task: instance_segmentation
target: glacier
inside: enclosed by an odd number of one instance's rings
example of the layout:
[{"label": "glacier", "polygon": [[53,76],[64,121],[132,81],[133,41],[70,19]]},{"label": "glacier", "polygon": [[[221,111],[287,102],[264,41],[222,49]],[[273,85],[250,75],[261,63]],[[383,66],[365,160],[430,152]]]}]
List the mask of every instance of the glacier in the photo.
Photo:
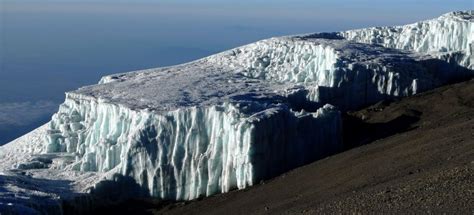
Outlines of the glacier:
[{"label": "glacier", "polygon": [[104,76],[96,85],[85,86],[66,94],[66,99],[49,123],[12,142],[0,147],[0,210],[19,214],[40,213],[60,213],[70,207],[76,210],[86,210],[94,201],[130,197],[153,197],[170,200],[189,200],[237,189],[243,189],[302,165],[338,152],[343,149],[341,114],[345,111],[353,110],[386,99],[413,95],[449,83],[473,77],[473,31],[474,11],[451,12],[435,19],[408,25],[392,27],[380,27],[329,33],[319,33],[271,38],[236,48],[185,64]]},{"label": "glacier", "polygon": [[387,47],[399,49],[408,50],[419,52],[430,53],[435,56],[453,61],[467,68],[474,69],[474,59],[473,55],[474,51],[474,39],[473,10],[468,11],[458,11],[445,14],[438,18],[408,25],[391,27],[376,27],[364,29],[345,31],[337,34],[347,39],[363,43],[378,44]]}]

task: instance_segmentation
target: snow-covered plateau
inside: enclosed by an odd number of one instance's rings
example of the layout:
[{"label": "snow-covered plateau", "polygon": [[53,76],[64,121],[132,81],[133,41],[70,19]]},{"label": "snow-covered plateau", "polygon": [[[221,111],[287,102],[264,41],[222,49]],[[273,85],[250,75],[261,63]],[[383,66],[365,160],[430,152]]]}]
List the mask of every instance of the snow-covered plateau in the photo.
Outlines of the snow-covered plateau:
[{"label": "snow-covered plateau", "polygon": [[66,99],[50,122],[0,148],[0,210],[14,214],[61,213],[69,210],[86,211],[101,201],[114,201],[129,197],[152,197],[171,200],[188,200],[250,186],[294,168],[340,151],[343,146],[341,112],[358,108],[389,98],[408,96],[452,82],[466,79],[473,76],[474,28],[474,10],[446,14],[436,19],[395,27],[380,27],[330,33],[319,33],[266,39],[185,64],[112,75],[103,77],[97,85],[86,86],[66,94]]}]

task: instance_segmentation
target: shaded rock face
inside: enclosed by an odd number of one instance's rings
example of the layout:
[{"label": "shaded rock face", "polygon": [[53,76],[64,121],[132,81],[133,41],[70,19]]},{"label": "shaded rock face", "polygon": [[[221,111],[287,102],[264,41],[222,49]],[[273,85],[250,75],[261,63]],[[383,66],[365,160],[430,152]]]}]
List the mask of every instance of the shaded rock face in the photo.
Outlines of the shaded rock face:
[{"label": "shaded rock face", "polygon": [[[71,192],[83,193],[95,186],[95,195],[112,190],[117,178],[121,179],[119,184],[132,184],[140,195],[176,200],[188,200],[236,189],[241,189],[343,149],[341,111],[351,110],[386,99],[412,95],[448,83],[472,77],[472,21],[471,12],[446,14],[437,19],[399,27],[373,28],[334,33],[324,33],[267,39],[182,65],[106,76],[97,85],[87,86],[66,94],[66,99],[47,127],[25,136],[3,147],[1,158],[34,175],[39,173],[32,169],[45,169],[54,173],[44,177],[54,178],[67,173],[71,179],[80,178]],[[58,156],[46,161],[30,159],[32,152]],[[29,156],[12,159],[14,152],[21,152]],[[59,175],[53,171],[65,171]]]}]

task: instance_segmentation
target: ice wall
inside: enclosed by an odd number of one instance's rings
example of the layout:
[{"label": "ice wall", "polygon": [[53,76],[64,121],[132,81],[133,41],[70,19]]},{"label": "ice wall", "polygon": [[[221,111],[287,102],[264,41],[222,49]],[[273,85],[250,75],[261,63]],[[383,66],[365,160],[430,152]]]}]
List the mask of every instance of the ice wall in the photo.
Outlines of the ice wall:
[{"label": "ice wall", "polygon": [[438,18],[426,21],[418,22],[413,24],[393,27],[375,27],[356,30],[351,30],[339,33],[339,35],[347,39],[364,43],[379,44],[386,47],[421,52],[428,52],[432,53],[436,52],[449,54],[456,53],[463,56],[456,59],[458,64],[474,70],[474,58],[473,60],[474,46],[473,42],[474,40],[474,10],[469,11],[464,11],[448,13]]},{"label": "ice wall", "polygon": [[264,179],[341,149],[340,132],[340,114],[333,106],[325,106],[314,113],[293,112],[285,104],[278,104],[270,107],[255,103],[251,105],[255,113],[248,115],[239,110],[246,107],[241,104],[225,104],[208,107],[197,107],[177,110],[160,114],[142,110],[134,110],[115,104],[111,104],[79,95],[68,94],[65,103],[61,105],[58,113],[54,115],[50,125],[48,152],[62,152],[75,153],[77,157],[73,168],[77,170],[106,172],[114,169],[117,173],[134,178],[138,184],[147,190],[151,196],[167,199],[192,199],[221,192],[226,192],[234,188],[244,188]]},{"label": "ice wall", "polygon": [[187,200],[249,186],[293,168],[338,151],[341,147],[341,121],[339,111],[328,103],[336,106],[342,110],[352,109],[388,98],[411,95],[443,84],[443,75],[456,76],[451,67],[431,67],[436,59],[374,45],[361,44],[348,41],[317,38],[282,37],[266,40],[209,57],[189,64],[162,69],[120,74],[103,78],[100,84],[86,87],[67,94],[67,99],[52,119],[48,133],[46,149],[50,153],[65,152],[76,155],[76,161],[67,168],[75,170],[114,173],[131,178],[150,195],[164,199]]},{"label": "ice wall", "polygon": [[334,83],[334,72],[338,57],[336,51],[328,44],[317,43],[301,40],[294,38],[289,37],[285,38],[275,38],[261,41],[228,51],[224,53],[208,58],[213,64],[226,65],[236,69],[240,73],[247,77],[262,79],[281,82],[300,83],[310,83],[316,85],[332,86]]},{"label": "ice wall", "polygon": [[299,88],[302,92],[295,92],[300,96],[306,97],[304,101],[313,102],[313,106],[319,107],[327,103],[333,104],[342,110],[355,109],[385,99],[403,96],[409,96],[435,87],[466,76],[467,70],[448,64],[430,55],[416,54],[412,52],[381,47],[377,45],[356,43],[338,38],[334,39],[332,34],[317,34],[315,35],[273,38],[261,41],[234,49],[208,58],[209,62],[216,65],[225,65],[234,69],[236,74],[241,74],[245,77],[279,83],[291,83],[295,86],[303,86]]},{"label": "ice wall", "polygon": [[113,75],[102,79],[100,84],[86,87],[67,94],[67,99],[52,119],[47,139],[47,153],[64,152],[75,154],[77,159],[69,168],[79,171],[110,172],[133,178],[149,195],[166,199],[192,199],[238,188],[242,189],[255,183],[334,152],[341,148],[340,133],[340,113],[330,103],[342,110],[352,109],[388,98],[411,95],[440,85],[457,74],[448,66],[428,66],[443,62],[431,57],[377,46],[346,41],[321,38],[282,37],[265,40],[181,66]]}]

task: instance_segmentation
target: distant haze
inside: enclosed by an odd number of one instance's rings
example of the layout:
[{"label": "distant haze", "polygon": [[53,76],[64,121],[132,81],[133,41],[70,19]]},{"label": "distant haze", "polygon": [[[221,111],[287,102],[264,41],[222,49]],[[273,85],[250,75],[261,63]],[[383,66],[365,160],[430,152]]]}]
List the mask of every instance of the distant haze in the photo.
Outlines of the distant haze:
[{"label": "distant haze", "polygon": [[260,0],[221,1],[213,0],[198,1],[168,0],[157,1],[75,0],[38,0],[34,1],[10,0],[0,0],[0,145],[13,139],[47,121],[64,99],[64,92],[97,82],[101,76],[113,73],[177,64],[196,59],[234,47],[274,36],[324,31],[335,31],[372,26],[405,24],[436,17],[449,11],[474,9],[473,0],[401,0],[395,1],[381,0],[377,1],[361,0],[323,0],[317,1],[285,0],[266,1]]}]

